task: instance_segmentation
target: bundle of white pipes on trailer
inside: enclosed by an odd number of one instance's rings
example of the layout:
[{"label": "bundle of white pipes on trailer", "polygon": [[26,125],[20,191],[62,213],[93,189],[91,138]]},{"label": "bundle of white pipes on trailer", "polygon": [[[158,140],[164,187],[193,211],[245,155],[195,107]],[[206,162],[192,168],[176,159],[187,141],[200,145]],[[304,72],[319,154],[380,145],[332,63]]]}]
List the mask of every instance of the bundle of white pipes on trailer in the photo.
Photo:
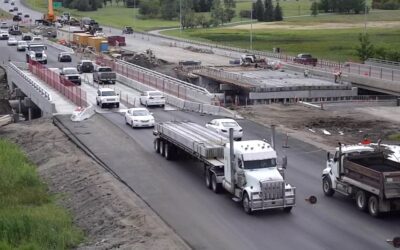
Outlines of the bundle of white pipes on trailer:
[{"label": "bundle of white pipes on trailer", "polygon": [[202,156],[206,158],[218,158],[223,157],[224,153],[224,145],[229,142],[228,138],[220,135],[215,132],[210,130],[195,123],[191,122],[182,122],[173,121],[169,122],[160,123],[156,124],[156,131],[174,140],[197,153]]}]

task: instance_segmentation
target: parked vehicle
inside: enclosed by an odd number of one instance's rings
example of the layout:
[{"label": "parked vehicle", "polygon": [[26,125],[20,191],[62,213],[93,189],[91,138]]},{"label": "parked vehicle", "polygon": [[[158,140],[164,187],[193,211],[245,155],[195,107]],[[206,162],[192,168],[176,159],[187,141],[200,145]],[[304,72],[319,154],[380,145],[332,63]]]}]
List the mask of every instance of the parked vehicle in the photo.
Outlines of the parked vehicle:
[{"label": "parked vehicle", "polygon": [[94,69],[94,66],[92,61],[88,60],[82,60],[78,63],[77,67],[77,71],[78,69],[79,73],[93,73]]},{"label": "parked vehicle", "polygon": [[8,40],[9,39],[9,35],[8,31],[2,30],[0,30],[0,40]]},{"label": "parked vehicle", "polygon": [[221,135],[226,136],[224,137],[229,137],[229,128],[233,128],[233,134],[234,140],[236,140],[240,141],[242,138],[243,134],[243,130],[240,126],[235,120],[231,119],[214,119],[206,124],[206,127],[216,132]]},{"label": "parked vehicle", "polygon": [[115,84],[116,80],[117,77],[115,72],[113,72],[111,68],[106,66],[97,66],[94,71],[93,76],[93,80],[94,82],[98,82],[100,84],[108,83],[113,84]]},{"label": "parked vehicle", "polygon": [[125,123],[129,125],[133,128],[140,127],[154,127],[155,123],[155,120],[152,114],[145,108],[131,108],[130,110],[129,108],[125,114]]},{"label": "parked vehicle", "polygon": [[61,62],[71,62],[72,60],[71,54],[67,52],[60,52],[58,56],[58,61]]},{"label": "parked vehicle", "polygon": [[13,46],[17,45],[18,42],[16,38],[14,37],[10,37],[7,42],[8,47],[9,46]]},{"label": "parked vehicle", "polygon": [[147,107],[148,106],[161,106],[161,107],[165,106],[165,98],[161,92],[157,91],[146,91],[142,93],[140,97],[140,104],[141,104]]},{"label": "parked vehicle", "polygon": [[25,51],[28,46],[28,43],[25,41],[18,41],[17,44],[17,51]]},{"label": "parked vehicle", "polygon": [[45,52],[46,48],[47,49],[45,45],[41,44],[34,44],[28,43],[28,45],[26,53],[26,61],[29,62],[30,60],[39,62],[43,64],[47,64],[47,55]]},{"label": "parked vehicle", "polygon": [[122,31],[122,34],[133,34],[133,28],[129,26],[125,26]]},{"label": "parked vehicle", "polygon": [[298,54],[293,60],[294,62],[307,65],[311,65],[316,66],[318,61],[317,58],[313,58],[311,54]]},{"label": "parked vehicle", "polygon": [[342,146],[340,143],[333,158],[331,158],[329,152],[327,155],[327,164],[322,174],[322,183],[323,191],[326,196],[331,196],[336,192],[346,196],[355,198],[357,208],[364,211],[367,209],[370,215],[376,217],[385,212],[400,210],[400,162],[392,160],[379,144],[377,146],[365,145],[356,145]]},{"label": "parked vehicle", "polygon": [[154,145],[155,151],[163,156],[168,160],[172,160],[179,155],[187,154],[203,163],[204,169],[205,185],[217,194],[222,188],[226,190],[233,196],[233,200],[242,203],[244,211],[249,214],[257,210],[277,209],[280,208],[289,213],[295,205],[295,188],[286,182],[284,178],[284,168],[286,168],[286,158],[284,157],[281,167],[277,163],[277,152],[265,141],[257,140],[234,142],[232,134],[229,139],[193,122],[164,122],[155,124],[155,129],[153,133],[156,137],[154,141]]},{"label": "parked vehicle", "polygon": [[102,109],[103,108],[107,106],[114,106],[117,108],[119,108],[120,100],[119,96],[113,89],[107,88],[101,88],[97,90],[96,102],[99,107],[100,105]]},{"label": "parked vehicle", "polygon": [[[64,85],[69,81],[77,85],[81,85],[81,78],[76,68],[72,67],[64,67],[66,68],[62,68],[60,72],[60,80]],[[67,81],[64,80],[69,80]]]}]

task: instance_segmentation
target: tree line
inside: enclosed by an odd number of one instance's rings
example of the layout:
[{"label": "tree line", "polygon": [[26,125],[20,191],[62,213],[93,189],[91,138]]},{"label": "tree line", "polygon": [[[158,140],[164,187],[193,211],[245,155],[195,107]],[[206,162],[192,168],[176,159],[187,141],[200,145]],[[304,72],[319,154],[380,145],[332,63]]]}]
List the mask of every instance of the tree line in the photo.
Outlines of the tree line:
[{"label": "tree line", "polygon": [[321,10],[326,13],[332,12],[337,13],[354,13],[356,14],[363,13],[365,9],[365,0],[321,0],[318,2],[318,6],[319,10]]},{"label": "tree line", "polygon": [[266,22],[277,21],[281,21],[283,20],[283,16],[282,9],[279,4],[279,1],[277,1],[275,8],[272,3],[272,0],[264,0],[264,2],[261,0],[257,0],[256,3],[253,3],[253,10],[252,15],[253,19],[258,19],[256,20]]},{"label": "tree line", "polygon": [[400,0],[373,0],[372,3],[372,8],[376,9],[380,9],[393,10],[400,9]]}]

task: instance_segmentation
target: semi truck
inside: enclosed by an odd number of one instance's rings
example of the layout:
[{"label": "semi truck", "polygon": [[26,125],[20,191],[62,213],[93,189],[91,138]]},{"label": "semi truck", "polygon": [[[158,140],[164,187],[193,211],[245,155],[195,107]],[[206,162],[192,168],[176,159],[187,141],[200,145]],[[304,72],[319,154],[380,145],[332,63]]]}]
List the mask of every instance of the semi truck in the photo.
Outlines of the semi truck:
[{"label": "semi truck", "polygon": [[329,152],[327,155],[327,164],[322,174],[322,185],[323,191],[326,196],[331,196],[336,192],[349,197],[354,198],[357,208],[363,211],[367,210],[371,216],[376,217],[385,212],[400,210],[400,162],[395,161],[395,156],[388,146],[384,147],[378,145],[349,145],[345,146],[340,144],[332,159]]},{"label": "semi truck", "polygon": [[168,160],[172,160],[183,154],[188,155],[202,163],[204,167],[205,186],[218,194],[223,188],[232,195],[235,202],[241,202],[244,210],[248,215],[257,210],[278,209],[282,209],[286,212],[290,212],[295,205],[296,199],[296,188],[286,182],[284,173],[287,163],[287,158],[283,157],[281,166],[277,164],[277,153],[269,143],[263,140],[233,141],[233,131],[231,128],[229,139],[193,122],[183,121],[170,121],[156,124],[153,133],[155,135],[154,146],[155,151],[166,158]]}]

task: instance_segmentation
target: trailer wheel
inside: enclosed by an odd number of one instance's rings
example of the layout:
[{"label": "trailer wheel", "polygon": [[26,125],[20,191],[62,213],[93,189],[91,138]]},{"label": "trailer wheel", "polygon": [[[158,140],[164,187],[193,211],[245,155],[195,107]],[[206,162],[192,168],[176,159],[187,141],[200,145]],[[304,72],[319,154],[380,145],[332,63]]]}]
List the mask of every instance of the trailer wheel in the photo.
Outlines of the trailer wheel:
[{"label": "trailer wheel", "polygon": [[217,178],[215,173],[212,173],[211,178],[211,187],[214,193],[219,193],[220,191],[220,185],[217,181]]},{"label": "trailer wheel", "polygon": [[357,207],[359,210],[364,211],[367,209],[368,205],[368,197],[366,192],[362,190],[358,190],[356,193],[355,198]]},{"label": "trailer wheel", "polygon": [[168,143],[164,143],[164,157],[168,160],[172,160],[173,157],[172,152],[172,145]]},{"label": "trailer wheel", "polygon": [[165,141],[161,140],[159,142],[159,149],[160,155],[164,156],[164,150],[165,150],[164,146],[164,142]]},{"label": "trailer wheel", "polygon": [[287,207],[283,208],[283,211],[287,213],[290,213],[293,207]]},{"label": "trailer wheel", "polygon": [[154,148],[156,153],[160,153],[160,138],[159,140],[158,138],[154,140]]},{"label": "trailer wheel", "polygon": [[368,203],[368,210],[370,215],[374,217],[379,217],[380,214],[379,209],[379,202],[378,198],[374,195],[373,195],[369,198]]},{"label": "trailer wheel", "polygon": [[250,202],[249,197],[247,193],[244,193],[243,199],[242,204],[243,202],[243,208],[245,212],[246,213],[250,215],[251,213],[252,215],[252,210],[250,206]]},{"label": "trailer wheel", "polygon": [[207,168],[207,166],[204,167],[205,171],[204,175],[205,181],[205,183],[207,188],[211,189],[211,177],[210,172]]},{"label": "trailer wheel", "polygon": [[330,197],[331,195],[332,197],[335,191],[332,188],[332,184],[329,176],[325,176],[324,178],[323,176],[322,185],[323,191],[325,195]]}]

